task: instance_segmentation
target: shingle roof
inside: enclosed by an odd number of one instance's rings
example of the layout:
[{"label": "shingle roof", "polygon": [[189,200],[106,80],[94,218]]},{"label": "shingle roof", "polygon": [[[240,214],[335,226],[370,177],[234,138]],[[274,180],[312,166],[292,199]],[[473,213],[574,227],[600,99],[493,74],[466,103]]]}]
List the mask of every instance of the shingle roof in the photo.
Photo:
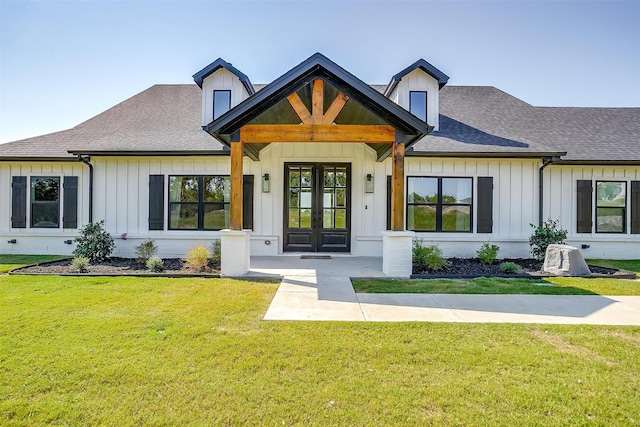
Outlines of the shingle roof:
[{"label": "shingle roof", "polygon": [[[640,162],[640,108],[576,108],[534,107],[493,87],[447,86],[440,91],[440,130],[425,137],[412,147],[412,154],[426,153],[430,155],[460,153],[476,156],[493,154],[498,155],[529,156],[557,152],[567,152],[563,159],[571,161],[605,161]],[[223,151],[223,146],[201,129],[201,91],[196,84],[182,85],[155,85],[71,129],[0,145],[0,159],[23,158],[74,158],[68,151],[96,152],[147,152],[151,154],[178,152],[191,153]]]}]

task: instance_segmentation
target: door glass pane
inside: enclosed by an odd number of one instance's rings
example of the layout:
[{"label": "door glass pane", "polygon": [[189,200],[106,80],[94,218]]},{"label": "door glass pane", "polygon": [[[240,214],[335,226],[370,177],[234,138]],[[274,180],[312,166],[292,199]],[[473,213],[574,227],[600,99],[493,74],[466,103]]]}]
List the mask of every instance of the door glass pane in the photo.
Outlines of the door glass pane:
[{"label": "door glass pane", "polygon": [[288,227],[291,228],[299,228],[299,213],[298,209],[289,209],[288,223]]},{"label": "door glass pane", "polygon": [[447,204],[462,203],[471,204],[472,200],[472,179],[468,178],[442,178],[442,203]]},{"label": "door glass pane", "polygon": [[297,189],[291,189],[289,193],[289,207],[299,207],[299,190]]},{"label": "door glass pane", "polygon": [[334,204],[334,195],[333,190],[327,189],[324,190],[323,207],[326,208],[330,208],[335,207]]},{"label": "door glass pane", "polygon": [[340,189],[336,189],[336,207],[346,208],[346,189],[342,188],[338,188]]},{"label": "door glass pane", "polygon": [[289,186],[294,188],[300,186],[300,171],[296,169],[291,169],[289,175]]},{"label": "door glass pane", "polygon": [[626,182],[597,182],[597,207],[624,207],[626,200]]},{"label": "door glass pane", "polygon": [[408,189],[407,194],[409,203],[437,203],[438,199],[438,182],[437,178],[430,178],[418,177],[416,178],[409,178],[408,183]]},{"label": "door glass pane", "polygon": [[333,214],[333,210],[331,209],[324,209],[323,212],[323,228],[334,228]]},{"label": "door glass pane", "polygon": [[329,170],[325,170],[324,175],[324,187],[334,187],[335,185],[335,174],[332,168]]},{"label": "door glass pane", "polygon": [[300,207],[305,208],[311,208],[312,206],[312,189],[302,189],[301,193],[300,194]]},{"label": "door glass pane", "polygon": [[346,209],[336,209],[335,212],[335,222],[334,227],[337,229],[346,229]]},{"label": "door glass pane", "polygon": [[336,168],[336,186],[339,187],[346,187],[347,183],[347,176],[346,169],[342,168]]},{"label": "door glass pane", "polygon": [[311,209],[300,209],[300,228],[311,228]]},{"label": "door glass pane", "polygon": [[442,210],[442,231],[470,231],[470,206],[445,206]]},{"label": "door glass pane", "polygon": [[301,177],[301,186],[304,187],[311,187],[312,185],[312,174],[311,169],[306,168],[302,168]]}]

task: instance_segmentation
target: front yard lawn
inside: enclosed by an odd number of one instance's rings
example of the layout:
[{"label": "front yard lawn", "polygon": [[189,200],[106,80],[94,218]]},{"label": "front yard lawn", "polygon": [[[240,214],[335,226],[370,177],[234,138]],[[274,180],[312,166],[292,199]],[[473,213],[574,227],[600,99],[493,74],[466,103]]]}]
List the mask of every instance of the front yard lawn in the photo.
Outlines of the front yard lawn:
[{"label": "front yard lawn", "polygon": [[265,322],[261,320],[279,284],[225,279],[183,279],[112,277],[1,276],[0,285],[0,424],[22,426],[63,425],[197,425],[337,425],[360,426],[385,425],[632,425],[640,423],[640,327],[498,324],[301,322]]},{"label": "front yard lawn", "polygon": [[69,256],[53,255],[18,255],[0,254],[0,274],[6,273],[13,269],[27,265],[50,261],[54,261],[69,258]]}]

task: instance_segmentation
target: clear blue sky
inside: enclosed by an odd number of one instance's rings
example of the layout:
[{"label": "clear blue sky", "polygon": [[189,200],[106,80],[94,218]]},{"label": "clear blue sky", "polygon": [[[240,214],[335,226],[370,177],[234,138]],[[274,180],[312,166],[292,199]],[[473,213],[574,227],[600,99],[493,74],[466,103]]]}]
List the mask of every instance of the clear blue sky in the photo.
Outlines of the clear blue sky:
[{"label": "clear blue sky", "polygon": [[388,83],[391,76],[421,57],[450,76],[449,85],[493,85],[536,106],[640,106],[640,1],[352,1],[253,1],[60,1],[0,0],[0,143],[70,128],[156,83],[193,83],[191,76],[220,56],[248,75],[253,83],[268,83],[314,53],[321,52],[368,83]]}]

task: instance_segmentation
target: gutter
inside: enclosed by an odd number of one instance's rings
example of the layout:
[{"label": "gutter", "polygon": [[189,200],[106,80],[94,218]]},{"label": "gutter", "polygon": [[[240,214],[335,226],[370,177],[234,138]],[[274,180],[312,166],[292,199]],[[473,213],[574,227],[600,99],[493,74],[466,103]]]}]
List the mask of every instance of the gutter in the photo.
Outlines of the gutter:
[{"label": "gutter", "polygon": [[538,225],[542,227],[543,219],[543,215],[544,193],[544,169],[549,166],[556,161],[560,159],[557,155],[552,157],[546,157],[542,159],[543,163],[539,169],[539,202]]},{"label": "gutter", "polygon": [[84,157],[80,154],[78,154],[78,160],[88,166],[89,170],[89,223],[93,223],[93,166],[90,162],[90,157],[88,156]]}]

